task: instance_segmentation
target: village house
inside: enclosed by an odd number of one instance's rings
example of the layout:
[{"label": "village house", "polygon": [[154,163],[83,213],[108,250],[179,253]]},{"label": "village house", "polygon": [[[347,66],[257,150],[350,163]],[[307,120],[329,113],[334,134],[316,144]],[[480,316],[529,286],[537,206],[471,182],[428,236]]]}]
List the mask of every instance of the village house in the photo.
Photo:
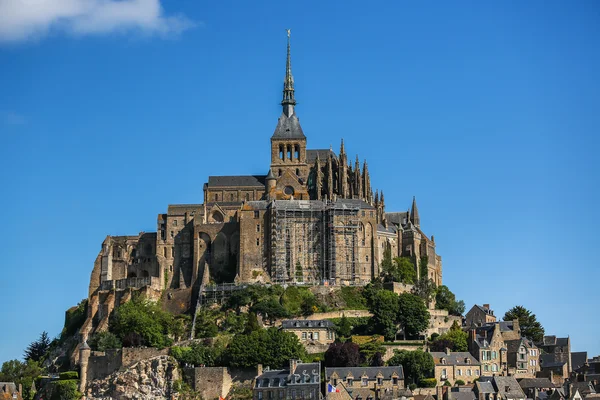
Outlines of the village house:
[{"label": "village house", "polygon": [[501,331],[500,322],[495,322],[471,329],[469,332],[468,344],[470,353],[481,363],[481,374],[484,376],[501,375],[507,375],[507,351]]},{"label": "village house", "polygon": [[488,323],[492,323],[496,322],[496,317],[491,309],[489,304],[484,304],[483,306],[475,305],[469,310],[465,316],[465,326],[469,328],[477,327],[484,325]]},{"label": "village house", "polygon": [[457,380],[461,380],[468,384],[481,376],[481,363],[468,352],[450,352],[447,348],[447,352],[432,352],[430,353],[433,358],[435,367],[435,377],[439,386],[441,386],[447,381],[453,385]]},{"label": "village house", "polygon": [[360,399],[364,400],[373,399],[387,399],[391,400],[403,397],[412,397],[412,393],[404,387],[404,376],[402,366],[389,366],[387,367],[345,367],[325,368],[325,382],[332,387],[337,388],[342,385],[352,399]]},{"label": "village house", "polygon": [[287,332],[294,333],[305,347],[312,345],[327,345],[335,342],[335,331],[333,322],[326,320],[284,320],[282,322],[281,329]]},{"label": "village house", "polygon": [[289,369],[277,370],[262,370],[262,366],[259,366],[253,389],[253,400],[284,399],[320,399],[320,363],[303,363],[298,360],[290,360]]},{"label": "village house", "polygon": [[508,374],[517,378],[535,378],[537,373],[540,369],[539,364],[540,353],[539,350],[531,340],[525,338],[521,338],[516,340],[506,340],[505,343],[507,350],[507,354]]}]

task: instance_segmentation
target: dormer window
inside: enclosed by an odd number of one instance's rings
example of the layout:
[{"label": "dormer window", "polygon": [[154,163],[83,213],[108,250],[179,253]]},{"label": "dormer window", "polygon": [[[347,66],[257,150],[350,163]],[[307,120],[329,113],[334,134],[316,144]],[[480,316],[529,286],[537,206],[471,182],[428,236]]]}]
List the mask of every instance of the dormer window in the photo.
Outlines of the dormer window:
[{"label": "dormer window", "polygon": [[465,363],[467,364],[471,364],[471,362],[470,358],[466,357],[468,358],[465,358]]},{"label": "dormer window", "polygon": [[441,359],[441,364],[446,364],[446,359],[444,358]]}]

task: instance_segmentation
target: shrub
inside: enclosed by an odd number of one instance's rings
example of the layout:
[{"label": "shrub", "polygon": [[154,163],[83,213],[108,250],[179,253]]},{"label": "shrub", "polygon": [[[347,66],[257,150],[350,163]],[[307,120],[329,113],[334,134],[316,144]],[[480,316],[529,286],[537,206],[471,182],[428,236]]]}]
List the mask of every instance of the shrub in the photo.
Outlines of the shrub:
[{"label": "shrub", "polygon": [[246,335],[243,334],[235,336],[229,345],[225,354],[225,359],[231,366],[238,367],[255,367],[260,363],[276,369],[282,367],[288,363],[290,359],[302,359],[305,355],[305,351],[297,336],[293,333],[282,331],[276,328],[269,328],[252,332]]},{"label": "shrub", "polygon": [[464,386],[465,384],[466,383],[462,380],[457,380],[455,383],[456,386]]},{"label": "shrub", "polygon": [[75,380],[79,378],[79,375],[77,371],[68,371],[64,372],[61,372],[59,375],[59,380]]},{"label": "shrub", "polygon": [[431,388],[436,387],[437,383],[437,380],[434,378],[422,378],[419,383],[420,387],[429,388]]},{"label": "shrub", "polygon": [[443,385],[444,386],[448,386],[448,387],[452,386],[452,385],[450,381],[446,380]]},{"label": "shrub", "polygon": [[73,380],[63,380],[55,381],[51,383],[52,389],[52,395],[50,400],[78,400],[82,397],[82,393],[78,391],[78,380],[71,379]]},{"label": "shrub", "polygon": [[345,286],[341,288],[340,293],[341,296],[346,305],[345,308],[347,309],[362,310],[368,310],[367,302],[363,294],[363,288],[358,287]]},{"label": "shrub", "polygon": [[122,347],[121,340],[114,334],[108,331],[104,331],[95,334],[90,337],[88,343],[92,350],[99,351],[103,352],[109,349],[117,349]]},{"label": "shrub", "polygon": [[414,383],[410,383],[412,384],[408,384],[410,385],[408,386],[411,391],[414,391],[417,387],[418,386]]},{"label": "shrub", "polygon": [[65,321],[63,333],[64,333],[63,337],[70,336],[74,334],[83,324],[87,316],[87,306],[88,302],[87,299],[83,299],[78,305],[67,310],[65,314]]}]

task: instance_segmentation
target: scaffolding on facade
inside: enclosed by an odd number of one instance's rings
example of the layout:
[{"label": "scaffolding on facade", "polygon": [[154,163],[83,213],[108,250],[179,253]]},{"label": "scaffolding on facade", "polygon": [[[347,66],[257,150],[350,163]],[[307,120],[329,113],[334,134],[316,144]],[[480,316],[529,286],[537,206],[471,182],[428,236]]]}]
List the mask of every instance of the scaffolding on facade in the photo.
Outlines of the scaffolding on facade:
[{"label": "scaffolding on facade", "polygon": [[200,291],[200,302],[203,306],[207,305],[216,304],[221,304],[231,296],[233,292],[247,288],[249,284],[223,283],[222,284],[202,285]]},{"label": "scaffolding on facade", "polygon": [[327,227],[327,258],[325,262],[325,279],[329,281],[329,284],[340,284],[351,285],[356,283],[359,276],[359,248],[358,233],[360,226],[358,215],[360,211],[360,207],[356,205],[351,205],[341,202],[328,204],[326,211]]},{"label": "scaffolding on facade", "polygon": [[324,203],[304,200],[291,200],[287,201],[274,201],[271,212],[271,265],[270,273],[272,282],[278,284],[319,284],[323,281],[324,261],[324,235],[325,229],[323,216],[324,212]]}]

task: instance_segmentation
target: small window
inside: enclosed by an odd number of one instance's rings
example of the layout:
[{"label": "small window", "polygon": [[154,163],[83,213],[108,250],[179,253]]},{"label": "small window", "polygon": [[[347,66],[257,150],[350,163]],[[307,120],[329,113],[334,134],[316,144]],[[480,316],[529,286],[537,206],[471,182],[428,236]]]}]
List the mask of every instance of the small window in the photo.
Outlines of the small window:
[{"label": "small window", "polygon": [[214,200],[217,201],[219,200],[219,195],[217,194],[214,195]]},{"label": "small window", "polygon": [[369,260],[369,256],[367,254],[366,256],[366,262],[370,261]]},{"label": "small window", "polygon": [[352,386],[353,382],[353,378],[349,377],[347,379],[347,384],[348,386]]},{"label": "small window", "polygon": [[166,259],[167,255],[167,249],[165,246],[163,249],[163,255]]},{"label": "small window", "polygon": [[[299,152],[300,154],[300,150],[298,145],[296,145],[294,146],[295,152],[294,157],[295,155],[296,160],[299,160],[300,159]],[[298,173],[297,175],[299,175]]]},{"label": "small window", "polygon": [[307,334],[306,332],[302,332],[302,340],[306,340],[307,338]]},{"label": "small window", "polygon": [[254,211],[254,218],[257,219],[261,216],[260,215],[259,211]]},{"label": "small window", "polygon": [[478,376],[480,375],[480,372],[477,368],[475,371],[475,375]]},{"label": "small window", "polygon": [[368,378],[364,377],[362,379],[361,385],[362,383],[362,386],[368,386]]},{"label": "small window", "polygon": [[370,211],[370,217],[373,217],[374,215],[373,211]]},{"label": "small window", "polygon": [[382,377],[378,377],[377,379],[377,383],[378,385],[382,385],[383,383],[383,379]]},{"label": "small window", "polygon": [[230,201],[232,201],[233,203],[234,199],[234,194],[232,194],[234,193],[230,194]]},{"label": "small window", "polygon": [[245,200],[248,201],[250,200],[250,196],[249,193],[246,193],[245,196]]},{"label": "small window", "polygon": [[258,237],[256,240],[256,245],[259,246],[260,246],[260,240]]},{"label": "small window", "polygon": [[393,377],[392,380],[392,384],[394,385],[398,385],[398,377]]},{"label": "small window", "polygon": [[472,375],[472,371],[473,370],[469,369],[467,371],[467,376],[471,376]]},{"label": "small window", "polygon": [[170,233],[170,237],[173,238],[174,238],[174,231],[171,231]]},{"label": "small window", "polygon": [[177,220],[175,220],[177,219],[173,220],[173,226],[177,226]]},{"label": "small window", "polygon": [[460,376],[462,376],[462,370],[460,369],[457,370],[457,375]]},{"label": "small window", "polygon": [[257,224],[256,227],[256,232],[260,232],[260,224]]},{"label": "small window", "polygon": [[300,176],[300,170],[298,167],[296,170],[296,175],[299,176]]},{"label": "small window", "polygon": [[314,335],[314,340],[319,340],[319,332],[315,332]]}]

